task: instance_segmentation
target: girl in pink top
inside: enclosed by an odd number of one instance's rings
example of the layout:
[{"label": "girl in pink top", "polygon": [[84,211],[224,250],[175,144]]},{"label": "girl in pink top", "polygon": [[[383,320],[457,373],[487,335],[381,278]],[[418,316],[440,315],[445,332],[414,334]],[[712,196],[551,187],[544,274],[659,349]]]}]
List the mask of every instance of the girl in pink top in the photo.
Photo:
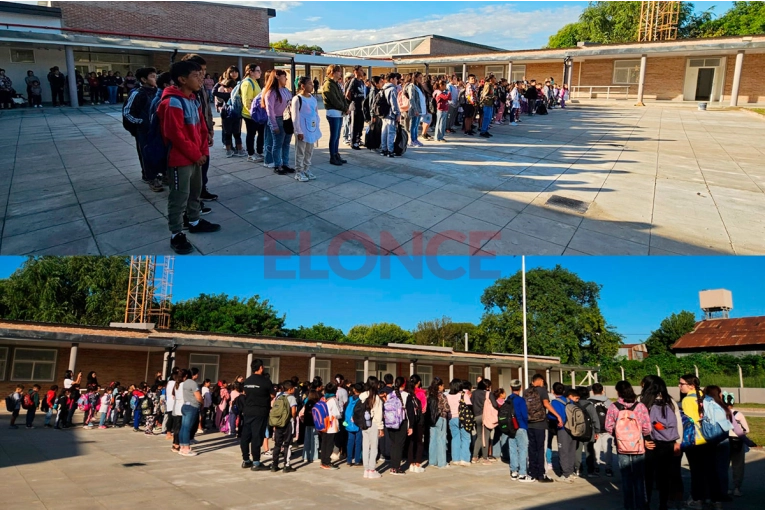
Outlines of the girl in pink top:
[{"label": "girl in pink top", "polygon": [[281,175],[296,172],[289,166],[290,146],[294,129],[286,133],[284,127],[285,118],[291,120],[289,106],[293,95],[287,88],[287,76],[285,71],[275,70],[270,73],[263,93],[263,97],[268,117],[268,132],[266,137],[265,166],[273,169],[274,173]]},{"label": "girl in pink top", "polygon": [[[463,390],[463,381],[456,379],[450,383],[450,389],[446,397],[449,404],[450,412],[451,417],[449,421],[449,426],[452,438],[451,446],[452,452],[452,465],[468,467],[470,464],[470,450],[471,434],[460,426],[459,413],[460,400],[464,400],[465,405],[472,405],[470,398],[469,389]],[[469,383],[467,383],[466,388],[469,388]]]}]

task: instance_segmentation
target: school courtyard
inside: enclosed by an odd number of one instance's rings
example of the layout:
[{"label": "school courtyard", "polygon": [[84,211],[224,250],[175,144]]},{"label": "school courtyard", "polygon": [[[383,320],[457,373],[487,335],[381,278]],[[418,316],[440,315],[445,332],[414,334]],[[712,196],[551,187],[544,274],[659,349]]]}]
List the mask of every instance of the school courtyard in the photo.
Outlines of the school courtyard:
[{"label": "school courtyard", "polygon": [[[426,469],[425,473],[400,477],[386,476],[382,464],[383,479],[365,481],[359,468],[347,468],[343,463],[337,472],[319,470],[318,463],[306,465],[301,462],[299,449],[293,452],[295,473],[255,473],[240,469],[241,457],[238,443],[217,433],[198,436],[197,457],[185,458],[173,453],[163,436],[148,437],[128,429],[87,430],[80,428],[61,430],[37,428],[9,430],[7,412],[0,416],[0,477],[3,481],[3,510],[22,510],[44,508],[49,510],[114,509],[160,506],[168,510],[193,508],[230,509],[269,508],[299,509],[310,508],[364,508],[370,510],[400,508],[462,509],[469,508],[502,509],[523,509],[612,510],[622,506],[619,478],[578,479],[572,484],[523,484],[511,481],[508,466],[500,462],[489,466],[475,465],[468,468]],[[765,495],[765,486],[756,482],[765,478],[765,455],[760,450],[748,453],[742,497],[724,508],[755,509]],[[691,487],[686,465],[683,478],[687,490]]]},{"label": "school courtyard", "polygon": [[[317,181],[301,183],[239,158],[225,159],[218,132],[211,153],[210,190],[221,197],[206,220],[222,224],[220,233],[188,237],[201,254],[333,254],[462,255],[475,254],[576,255],[765,254],[765,118],[750,112],[720,109],[700,112],[694,106],[656,103],[638,109],[628,102],[593,102],[531,118],[523,117],[520,126],[494,126],[491,140],[457,134],[448,136],[449,143],[426,142],[426,148],[408,150],[404,158],[388,159],[366,150],[354,151],[341,144],[341,153],[349,162],[340,168],[327,164],[328,125],[322,118],[324,137],[313,157]],[[133,254],[170,252],[166,218],[166,193],[154,193],[142,182],[133,140],[122,126],[119,108],[109,106],[16,111],[0,113],[0,255],[45,254]]]}]

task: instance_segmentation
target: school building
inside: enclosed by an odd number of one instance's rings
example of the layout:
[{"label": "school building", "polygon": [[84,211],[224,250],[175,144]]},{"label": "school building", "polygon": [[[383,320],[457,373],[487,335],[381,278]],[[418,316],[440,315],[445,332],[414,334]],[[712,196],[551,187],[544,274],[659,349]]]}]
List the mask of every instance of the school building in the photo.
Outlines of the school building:
[{"label": "school building", "polygon": [[[378,346],[259,336],[249,336],[154,329],[152,325],[115,325],[111,327],[94,327],[0,320],[0,392],[10,393],[19,382],[27,387],[36,383],[44,388],[54,383],[61,385],[66,370],[81,371],[84,377],[91,370],[96,372],[102,385],[116,380],[125,385],[153,380],[157,372],[167,373],[172,366],[199,368],[203,379],[233,381],[237,376],[250,374],[249,367],[253,359],[264,359],[265,370],[275,382],[298,376],[301,381],[310,380],[317,375],[327,382],[340,372],[349,380],[364,381],[370,374],[381,378],[388,373],[398,376],[420,375],[427,386],[435,375],[448,382],[454,378],[468,379],[475,383],[478,376],[489,378],[500,387],[508,388],[512,379],[523,379],[523,356],[513,354],[487,354],[454,351],[450,348],[394,344]],[[561,380],[566,384],[587,385],[597,381],[597,368],[561,364],[557,357],[528,356],[529,374],[542,373],[550,384]]]}]

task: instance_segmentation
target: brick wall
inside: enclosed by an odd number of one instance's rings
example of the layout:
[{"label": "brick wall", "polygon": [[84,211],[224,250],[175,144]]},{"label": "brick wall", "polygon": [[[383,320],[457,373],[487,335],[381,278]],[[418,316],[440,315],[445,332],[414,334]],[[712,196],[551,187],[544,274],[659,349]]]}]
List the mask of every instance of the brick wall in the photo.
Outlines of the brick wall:
[{"label": "brick wall", "polygon": [[[744,105],[747,103],[765,103],[765,86],[762,85],[765,81],[765,54],[745,54],[744,57],[739,92],[739,98],[738,105]],[[732,89],[733,78],[735,67],[735,55],[731,55],[727,57],[726,74],[723,93],[725,101],[729,101]]]},{"label": "brick wall", "polygon": [[159,35],[184,39],[195,39],[201,41],[213,41],[236,45],[247,44],[251,47],[268,47],[269,39],[269,20],[266,8],[255,8],[231,5],[189,2],[104,2],[53,2],[53,6],[61,8],[63,26],[70,28],[134,34],[151,38]]},{"label": "brick wall", "polygon": [[[550,63],[525,63],[526,67],[525,75],[528,81],[534,79],[543,83],[552,76],[557,84],[563,84],[563,63],[562,62]],[[574,67],[574,78],[578,72],[578,68]]]}]

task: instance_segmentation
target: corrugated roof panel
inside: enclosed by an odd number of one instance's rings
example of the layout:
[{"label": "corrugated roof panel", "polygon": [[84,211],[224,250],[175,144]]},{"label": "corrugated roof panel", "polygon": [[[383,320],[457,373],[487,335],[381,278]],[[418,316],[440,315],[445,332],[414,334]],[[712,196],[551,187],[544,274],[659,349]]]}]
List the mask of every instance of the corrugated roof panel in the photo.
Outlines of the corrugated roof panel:
[{"label": "corrugated roof panel", "polygon": [[765,317],[749,317],[747,318],[725,319],[717,319],[702,321],[696,324],[695,330],[683,336],[673,345],[672,349],[691,349],[760,346],[765,346]]}]

